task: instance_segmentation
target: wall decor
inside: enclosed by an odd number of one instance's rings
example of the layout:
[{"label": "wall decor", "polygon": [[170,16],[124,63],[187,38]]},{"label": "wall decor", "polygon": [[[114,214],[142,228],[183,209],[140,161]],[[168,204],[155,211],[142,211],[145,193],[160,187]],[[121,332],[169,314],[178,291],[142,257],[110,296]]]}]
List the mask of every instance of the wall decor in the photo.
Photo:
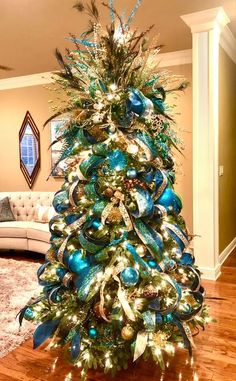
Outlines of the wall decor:
[{"label": "wall decor", "polygon": [[[56,177],[64,177],[65,173],[66,165],[65,161],[61,161],[55,168],[55,166],[60,156],[61,151],[62,147],[62,143],[61,142],[57,142],[51,146],[51,176]],[[62,127],[63,127],[67,120],[63,119],[54,119],[50,124],[51,138],[51,142],[54,142],[60,135],[62,131]]]},{"label": "wall decor", "polygon": [[38,129],[29,111],[27,111],[25,116],[21,127],[19,133],[19,143],[20,163],[20,167],[30,189],[31,189],[33,185],[39,171],[40,167],[40,134]]}]

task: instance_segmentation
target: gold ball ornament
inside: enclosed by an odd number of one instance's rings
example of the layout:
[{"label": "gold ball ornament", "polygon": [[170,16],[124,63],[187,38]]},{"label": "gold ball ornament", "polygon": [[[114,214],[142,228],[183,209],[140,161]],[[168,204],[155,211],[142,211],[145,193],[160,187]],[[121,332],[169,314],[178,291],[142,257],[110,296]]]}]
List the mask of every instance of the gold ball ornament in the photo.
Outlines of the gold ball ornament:
[{"label": "gold ball ornament", "polygon": [[135,331],[134,330],[130,325],[127,325],[123,327],[121,331],[121,335],[124,340],[128,340],[127,341],[132,339],[134,335]]},{"label": "gold ball ornament", "polygon": [[111,198],[114,194],[113,189],[112,188],[108,188],[104,190],[104,195],[109,198]]}]

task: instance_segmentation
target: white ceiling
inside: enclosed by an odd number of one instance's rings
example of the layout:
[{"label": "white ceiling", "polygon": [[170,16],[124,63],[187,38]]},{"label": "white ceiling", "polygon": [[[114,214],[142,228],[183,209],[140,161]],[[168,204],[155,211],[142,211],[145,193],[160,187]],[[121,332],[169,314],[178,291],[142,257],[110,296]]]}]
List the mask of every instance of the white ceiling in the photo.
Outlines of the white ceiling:
[{"label": "white ceiling", "polygon": [[[58,67],[53,53],[57,46],[63,51],[66,46],[70,47],[70,43],[64,39],[70,32],[78,35],[86,29],[87,18],[73,9],[74,0],[0,0],[0,7],[1,20],[0,25],[0,64],[12,67],[12,71],[0,73],[1,78],[31,74],[54,70]],[[162,52],[182,50],[191,48],[191,34],[189,29],[180,18],[181,15],[219,6],[223,6],[231,21],[229,27],[236,37],[236,0],[143,0],[133,23],[133,28],[137,27],[142,30],[155,23],[152,35],[160,34],[159,42],[165,45]],[[128,15],[137,0],[114,0],[115,7],[121,13],[124,9]],[[103,24],[109,23],[109,12],[101,5],[101,1],[97,0]]]}]

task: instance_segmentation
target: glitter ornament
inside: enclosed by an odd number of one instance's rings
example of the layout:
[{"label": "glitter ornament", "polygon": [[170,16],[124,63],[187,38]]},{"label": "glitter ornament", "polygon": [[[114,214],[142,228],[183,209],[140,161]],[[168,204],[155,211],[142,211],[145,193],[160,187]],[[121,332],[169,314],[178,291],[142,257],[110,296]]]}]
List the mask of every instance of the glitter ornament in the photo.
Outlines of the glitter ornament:
[{"label": "glitter ornament", "polygon": [[128,287],[131,287],[137,284],[139,279],[139,274],[138,270],[132,267],[126,267],[121,273],[121,280],[124,285]]},{"label": "glitter ornament", "polygon": [[91,339],[96,339],[98,335],[98,332],[96,328],[92,327],[90,327],[88,331],[88,334]]},{"label": "glitter ornament", "polygon": [[132,339],[134,336],[134,329],[129,325],[127,325],[123,327],[121,331],[121,335],[123,339],[128,341]]}]

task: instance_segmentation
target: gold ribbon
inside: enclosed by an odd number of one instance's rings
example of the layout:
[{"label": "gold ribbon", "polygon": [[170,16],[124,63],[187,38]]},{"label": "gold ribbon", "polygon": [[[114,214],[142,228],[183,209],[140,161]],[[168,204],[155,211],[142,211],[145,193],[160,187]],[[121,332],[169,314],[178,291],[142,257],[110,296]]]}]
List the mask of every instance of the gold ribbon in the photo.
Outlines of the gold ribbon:
[{"label": "gold ribbon", "polygon": [[71,236],[67,236],[60,247],[58,251],[57,256],[58,261],[62,263],[63,265],[63,255],[67,245],[68,241],[70,237]]},{"label": "gold ribbon", "polygon": [[104,295],[104,290],[106,286],[107,283],[111,277],[118,282],[118,291],[117,295],[119,300],[126,315],[131,321],[135,321],[135,317],[133,312],[127,300],[127,298],[122,288],[120,280],[117,275],[124,269],[124,265],[123,264],[119,264],[116,266],[110,266],[105,269],[105,275],[100,290],[100,298],[99,311],[101,316],[105,321],[110,322],[111,320],[107,318],[106,313],[105,315],[104,304],[105,300]]},{"label": "gold ribbon", "polygon": [[196,347],[194,342],[193,339],[191,330],[189,326],[186,322],[183,322],[182,325],[187,336],[191,344],[194,348]]},{"label": "gold ribbon", "polygon": [[76,207],[77,206],[75,202],[73,197],[73,193],[79,182],[80,181],[77,181],[73,183],[70,188],[69,193],[69,198],[70,204],[74,207]]},{"label": "gold ribbon", "polygon": [[131,219],[127,210],[124,203],[124,195],[120,191],[116,191],[113,196],[111,202],[103,209],[101,217],[101,221],[104,226],[106,221],[106,220],[113,209],[117,204],[122,217],[124,221],[127,228],[127,231],[129,231],[133,230],[133,225]]},{"label": "gold ribbon", "polygon": [[147,332],[143,330],[144,331],[139,331],[136,338],[135,349],[134,353],[133,362],[135,361],[144,353],[147,346],[148,340],[148,334]]},{"label": "gold ribbon", "polygon": [[62,263],[63,265],[63,255],[67,245],[69,239],[71,235],[74,231],[82,226],[86,220],[86,214],[85,214],[82,216],[77,220],[71,224],[67,226],[67,229],[70,229],[70,232],[63,242],[58,251],[57,256],[58,261]]},{"label": "gold ribbon", "polygon": [[127,300],[127,298],[124,291],[122,289],[121,282],[119,278],[116,275],[112,277],[118,282],[118,298],[126,315],[131,321],[135,321],[135,318],[134,313],[131,308]]}]

